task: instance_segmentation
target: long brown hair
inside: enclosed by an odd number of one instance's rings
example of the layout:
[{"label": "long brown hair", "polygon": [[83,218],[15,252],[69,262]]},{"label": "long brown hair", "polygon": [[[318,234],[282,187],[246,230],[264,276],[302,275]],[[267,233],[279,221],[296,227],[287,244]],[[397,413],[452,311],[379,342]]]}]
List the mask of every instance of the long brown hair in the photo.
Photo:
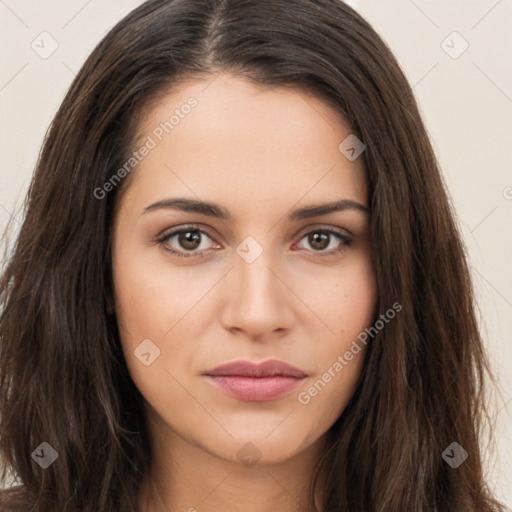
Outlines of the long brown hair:
[{"label": "long brown hair", "polygon": [[[487,413],[483,398],[489,370],[477,324],[470,274],[453,210],[411,88],[387,45],[360,15],[339,0],[149,0],[130,13],[110,31],[91,54],[74,81],[51,125],[26,200],[24,221],[0,280],[0,439],[4,479],[9,471],[22,483],[9,499],[19,494],[39,512],[136,511],[140,483],[150,469],[152,459],[141,394],[131,380],[122,353],[115,318],[106,313],[112,293],[111,264],[111,224],[119,186],[100,197],[93,193],[114,177],[133,150],[138,120],[152,100],[180,81],[224,70],[261,83],[312,91],[343,116],[366,148],[363,154],[368,183],[374,268],[378,285],[378,312],[386,311],[397,301],[404,309],[369,343],[364,368],[353,398],[328,433],[329,447],[316,470],[327,477],[311,483],[311,503],[316,485],[324,486],[324,512],[488,512],[502,509],[487,488],[482,468],[481,432]],[[42,470],[32,455],[45,441],[59,454],[56,462]],[[468,453],[468,460],[453,469],[441,455],[455,441]]]}]

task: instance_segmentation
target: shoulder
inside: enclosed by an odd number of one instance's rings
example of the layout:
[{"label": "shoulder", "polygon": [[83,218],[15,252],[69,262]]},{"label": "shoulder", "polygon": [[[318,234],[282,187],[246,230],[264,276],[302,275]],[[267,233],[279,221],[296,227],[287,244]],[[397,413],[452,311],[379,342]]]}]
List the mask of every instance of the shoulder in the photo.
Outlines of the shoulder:
[{"label": "shoulder", "polygon": [[5,488],[0,488],[0,512],[31,512],[31,503],[27,499],[24,486],[15,486],[17,487]]}]

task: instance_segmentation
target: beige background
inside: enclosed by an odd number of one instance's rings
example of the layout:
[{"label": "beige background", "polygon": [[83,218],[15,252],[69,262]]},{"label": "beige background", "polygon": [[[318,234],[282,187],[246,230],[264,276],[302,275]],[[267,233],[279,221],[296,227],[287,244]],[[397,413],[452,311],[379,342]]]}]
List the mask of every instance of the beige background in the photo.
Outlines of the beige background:
[{"label": "beige background", "polygon": [[[366,17],[392,48],[414,88],[456,206],[461,226],[467,245],[481,307],[482,327],[492,360],[502,384],[503,392],[494,405],[498,426],[496,458],[490,460],[491,482],[498,496],[512,504],[512,287],[512,181],[510,144],[512,140],[512,0],[447,0],[357,0],[349,2]],[[87,56],[100,39],[122,16],[141,3],[137,0],[62,0],[58,1],[18,0],[0,0],[0,159],[0,230],[10,217],[20,218],[19,212],[45,132],[72,79]],[[54,53],[44,60],[31,46],[32,41],[40,53],[58,44]]]}]

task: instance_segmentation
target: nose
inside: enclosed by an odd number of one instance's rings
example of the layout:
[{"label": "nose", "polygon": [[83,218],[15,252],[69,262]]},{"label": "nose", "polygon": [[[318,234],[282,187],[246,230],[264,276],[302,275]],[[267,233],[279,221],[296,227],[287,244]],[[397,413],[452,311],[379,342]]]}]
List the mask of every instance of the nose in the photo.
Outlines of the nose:
[{"label": "nose", "polygon": [[228,330],[258,341],[282,336],[291,330],[296,317],[293,305],[299,302],[291,289],[283,270],[270,257],[270,251],[265,250],[258,258],[250,263],[235,254],[234,266],[225,278],[224,287],[226,300],[222,314],[222,325]]}]

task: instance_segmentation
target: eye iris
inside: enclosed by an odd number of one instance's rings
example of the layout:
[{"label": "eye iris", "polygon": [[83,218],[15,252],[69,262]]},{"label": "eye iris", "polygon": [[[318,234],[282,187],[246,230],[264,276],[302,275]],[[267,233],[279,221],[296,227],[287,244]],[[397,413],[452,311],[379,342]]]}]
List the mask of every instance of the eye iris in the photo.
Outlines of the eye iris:
[{"label": "eye iris", "polygon": [[[318,233],[313,233],[309,235],[308,240],[312,247],[321,250],[321,249],[325,249],[329,244],[329,235],[324,233],[320,233],[316,232]],[[319,243],[321,247],[318,247],[318,245],[315,245]]]},{"label": "eye iris", "polygon": [[186,232],[181,232],[178,236],[179,243],[184,249],[195,250],[200,244],[200,234],[196,231],[188,231]]}]

